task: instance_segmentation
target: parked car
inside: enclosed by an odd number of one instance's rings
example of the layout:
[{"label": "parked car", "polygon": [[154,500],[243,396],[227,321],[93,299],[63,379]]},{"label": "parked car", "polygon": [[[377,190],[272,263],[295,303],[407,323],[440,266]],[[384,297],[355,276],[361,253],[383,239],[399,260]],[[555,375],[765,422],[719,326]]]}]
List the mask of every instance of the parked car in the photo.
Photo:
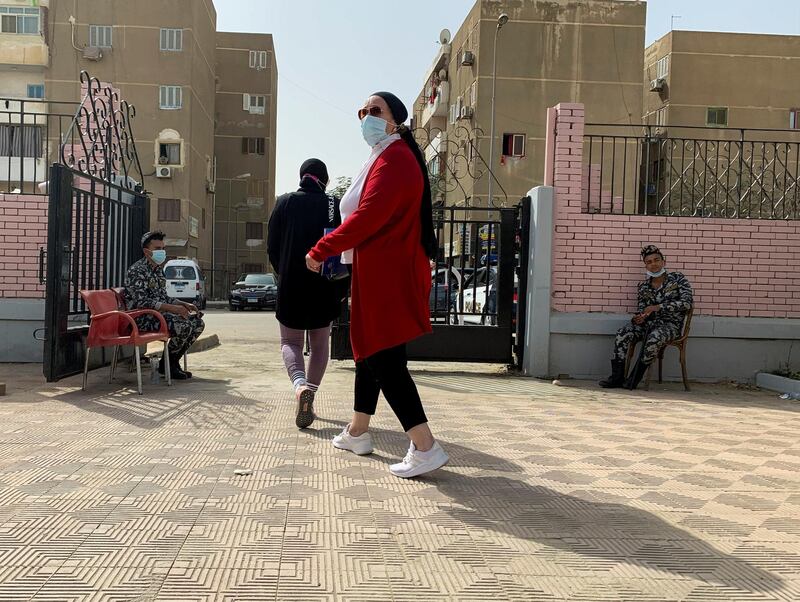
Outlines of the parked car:
[{"label": "parked car", "polygon": [[164,266],[164,273],[166,280],[166,291],[168,295],[182,301],[192,303],[200,309],[205,309],[206,305],[205,279],[200,268],[193,259],[174,259],[166,262]]},{"label": "parked car", "polygon": [[275,309],[277,301],[277,282],[275,276],[269,273],[253,273],[244,275],[234,285],[229,295],[229,311],[234,311],[247,308],[267,309]]},{"label": "parked car", "polygon": [[461,275],[457,269],[453,267],[447,268],[446,266],[436,268],[431,270],[431,290],[429,300],[430,313],[432,320],[439,321],[453,315],[456,310],[458,295],[461,285]]},{"label": "parked car", "polygon": [[[464,283],[462,294],[459,296],[460,322],[467,324],[496,325],[497,321],[497,266],[478,268]],[[515,272],[514,277],[514,287],[512,313],[512,322],[515,322],[516,318],[518,300],[519,280]]]}]

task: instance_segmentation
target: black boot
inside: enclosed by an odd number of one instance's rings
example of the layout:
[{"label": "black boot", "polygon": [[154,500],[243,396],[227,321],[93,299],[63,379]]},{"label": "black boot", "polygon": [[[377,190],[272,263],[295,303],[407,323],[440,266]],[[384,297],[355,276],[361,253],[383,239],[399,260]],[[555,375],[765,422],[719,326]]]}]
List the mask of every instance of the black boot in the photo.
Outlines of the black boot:
[{"label": "black boot", "polygon": [[612,370],[612,374],[606,379],[599,381],[599,386],[606,388],[619,388],[623,386],[625,379],[624,369],[625,365],[624,360],[619,360],[615,359],[611,360]]},{"label": "black boot", "polygon": [[170,354],[170,366],[171,374],[175,375],[178,380],[188,379],[192,377],[192,373],[188,371],[184,371],[182,367],[181,358],[183,357],[183,353],[178,354]]},{"label": "black boot", "polygon": [[[191,373],[184,372],[181,368],[180,363],[180,356],[176,356],[173,352],[169,352],[170,374],[171,379],[180,380],[185,380],[191,377]],[[162,354],[158,369],[161,375],[165,375],[164,355]]]},{"label": "black boot", "polygon": [[625,382],[624,387],[629,390],[633,390],[636,389],[647,371],[649,365],[645,364],[639,359],[635,365],[632,371]]}]

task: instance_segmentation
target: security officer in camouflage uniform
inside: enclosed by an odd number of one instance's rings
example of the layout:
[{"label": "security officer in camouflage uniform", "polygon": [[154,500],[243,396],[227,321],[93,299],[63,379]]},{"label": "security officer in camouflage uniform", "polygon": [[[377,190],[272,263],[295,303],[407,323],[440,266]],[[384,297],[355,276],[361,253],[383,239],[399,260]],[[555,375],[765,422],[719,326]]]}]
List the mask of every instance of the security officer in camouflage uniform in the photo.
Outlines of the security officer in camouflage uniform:
[{"label": "security officer in camouflage uniform", "polygon": [[[164,232],[154,231],[145,234],[141,240],[144,257],[129,268],[125,280],[124,297],[128,310],[143,309],[153,309],[163,314],[171,336],[168,347],[171,377],[180,380],[191,378],[191,373],[181,369],[180,359],[204,330],[204,324],[197,306],[169,297],[166,292],[166,280],[162,267],[166,259]],[[159,331],[160,324],[157,318],[151,315],[144,315],[136,318],[138,328],[143,332]],[[164,357],[158,366],[161,374],[165,372]]]},{"label": "security officer in camouflage uniform", "polygon": [[[619,330],[616,336],[612,361],[612,375],[598,383],[602,387],[635,389],[641,381],[649,366],[658,356],[660,350],[668,341],[680,338],[686,314],[693,307],[693,295],[691,286],[686,277],[678,272],[667,272],[665,268],[665,258],[660,249],[652,244],[642,248],[641,255],[645,265],[648,278],[638,286],[638,310],[631,322]],[[625,364],[630,344],[644,340],[643,350],[626,381],[625,375]]]}]

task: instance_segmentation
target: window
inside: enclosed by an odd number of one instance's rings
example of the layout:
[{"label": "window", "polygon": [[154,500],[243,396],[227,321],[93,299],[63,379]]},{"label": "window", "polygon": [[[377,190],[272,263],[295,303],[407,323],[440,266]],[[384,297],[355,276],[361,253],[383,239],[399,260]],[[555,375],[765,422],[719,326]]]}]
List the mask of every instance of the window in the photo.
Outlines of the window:
[{"label": "window", "polygon": [[728,126],[728,107],[708,107],[707,112],[706,124],[710,126]]},{"label": "window", "polygon": [[0,126],[0,156],[7,157],[38,158],[42,157],[43,153],[43,146],[42,127],[30,125],[13,125],[5,124]]},{"label": "window", "polygon": [[667,77],[669,72],[669,55],[663,57],[656,62],[656,79],[663,79]]},{"label": "window", "polygon": [[193,216],[189,216],[188,223],[189,221],[189,235],[192,237],[197,238],[199,234],[199,220]]},{"label": "window", "polygon": [[242,154],[250,154],[265,155],[265,138],[251,137],[242,138]]},{"label": "window", "polygon": [[44,84],[27,84],[27,97],[35,99],[44,99]]},{"label": "window", "polygon": [[160,31],[160,50],[165,51],[182,51],[182,39],[183,29],[178,29],[162,28]]},{"label": "window", "polygon": [[476,91],[477,80],[470,85],[469,94],[469,106],[474,107],[477,101],[477,89]]},{"label": "window", "polygon": [[201,225],[204,230],[206,227],[206,209],[202,207],[201,212]]},{"label": "window", "polygon": [[507,134],[503,134],[503,143],[502,152],[503,156],[521,157],[525,156],[525,134]]},{"label": "window", "polygon": [[275,285],[275,278],[271,274],[261,275],[256,275],[264,272],[264,265],[259,263],[246,263],[242,265],[242,271],[248,274],[244,279],[245,284],[250,285]]},{"label": "window", "polygon": [[112,27],[103,25],[89,25],[89,46],[93,47],[108,48],[112,48]]},{"label": "window", "polygon": [[2,33],[21,34],[40,34],[40,10],[36,8],[12,7],[0,7],[0,29]]},{"label": "window", "polygon": [[245,238],[248,240],[259,240],[263,239],[263,224],[259,222],[246,222],[246,229]]},{"label": "window", "polygon": [[267,52],[263,51],[251,50],[249,53],[249,67],[255,69],[261,70],[266,69],[267,65]]},{"label": "window", "polygon": [[438,155],[436,155],[430,159],[427,165],[429,175],[432,179],[438,176],[440,172],[440,160]]},{"label": "window", "polygon": [[162,165],[181,165],[181,143],[159,143],[159,156],[158,163]]},{"label": "window", "polygon": [[159,86],[160,108],[162,109],[169,110],[182,109],[182,88],[179,86]]},{"label": "window", "polygon": [[250,112],[252,114],[265,114],[266,100],[266,96],[260,95],[243,94],[243,109]]},{"label": "window", "polygon": [[662,107],[656,111],[655,120],[655,125],[658,127],[662,127],[666,126],[666,108]]},{"label": "window", "polygon": [[791,109],[790,111],[789,128],[792,129],[800,129],[800,109]]},{"label": "window", "polygon": [[193,266],[169,265],[164,270],[164,277],[171,280],[197,280],[198,278],[197,272]]},{"label": "window", "polygon": [[158,198],[158,220],[164,222],[177,222],[181,221],[181,204],[180,199],[176,199]]}]

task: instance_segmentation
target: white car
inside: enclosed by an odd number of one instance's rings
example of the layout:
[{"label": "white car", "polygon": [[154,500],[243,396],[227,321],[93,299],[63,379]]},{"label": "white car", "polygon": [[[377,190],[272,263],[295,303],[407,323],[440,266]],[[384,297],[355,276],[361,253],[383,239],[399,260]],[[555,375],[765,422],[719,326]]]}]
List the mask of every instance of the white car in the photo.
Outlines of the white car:
[{"label": "white car", "polygon": [[[459,296],[460,323],[467,324],[497,325],[497,266],[479,268],[467,279]],[[512,317],[516,319],[516,309],[519,281],[515,271],[514,278],[514,305],[512,309]]]},{"label": "white car", "polygon": [[205,280],[199,267],[195,261],[190,259],[176,259],[165,262],[164,271],[166,279],[166,291],[169,296],[195,305],[200,309],[204,309],[206,305]]}]

